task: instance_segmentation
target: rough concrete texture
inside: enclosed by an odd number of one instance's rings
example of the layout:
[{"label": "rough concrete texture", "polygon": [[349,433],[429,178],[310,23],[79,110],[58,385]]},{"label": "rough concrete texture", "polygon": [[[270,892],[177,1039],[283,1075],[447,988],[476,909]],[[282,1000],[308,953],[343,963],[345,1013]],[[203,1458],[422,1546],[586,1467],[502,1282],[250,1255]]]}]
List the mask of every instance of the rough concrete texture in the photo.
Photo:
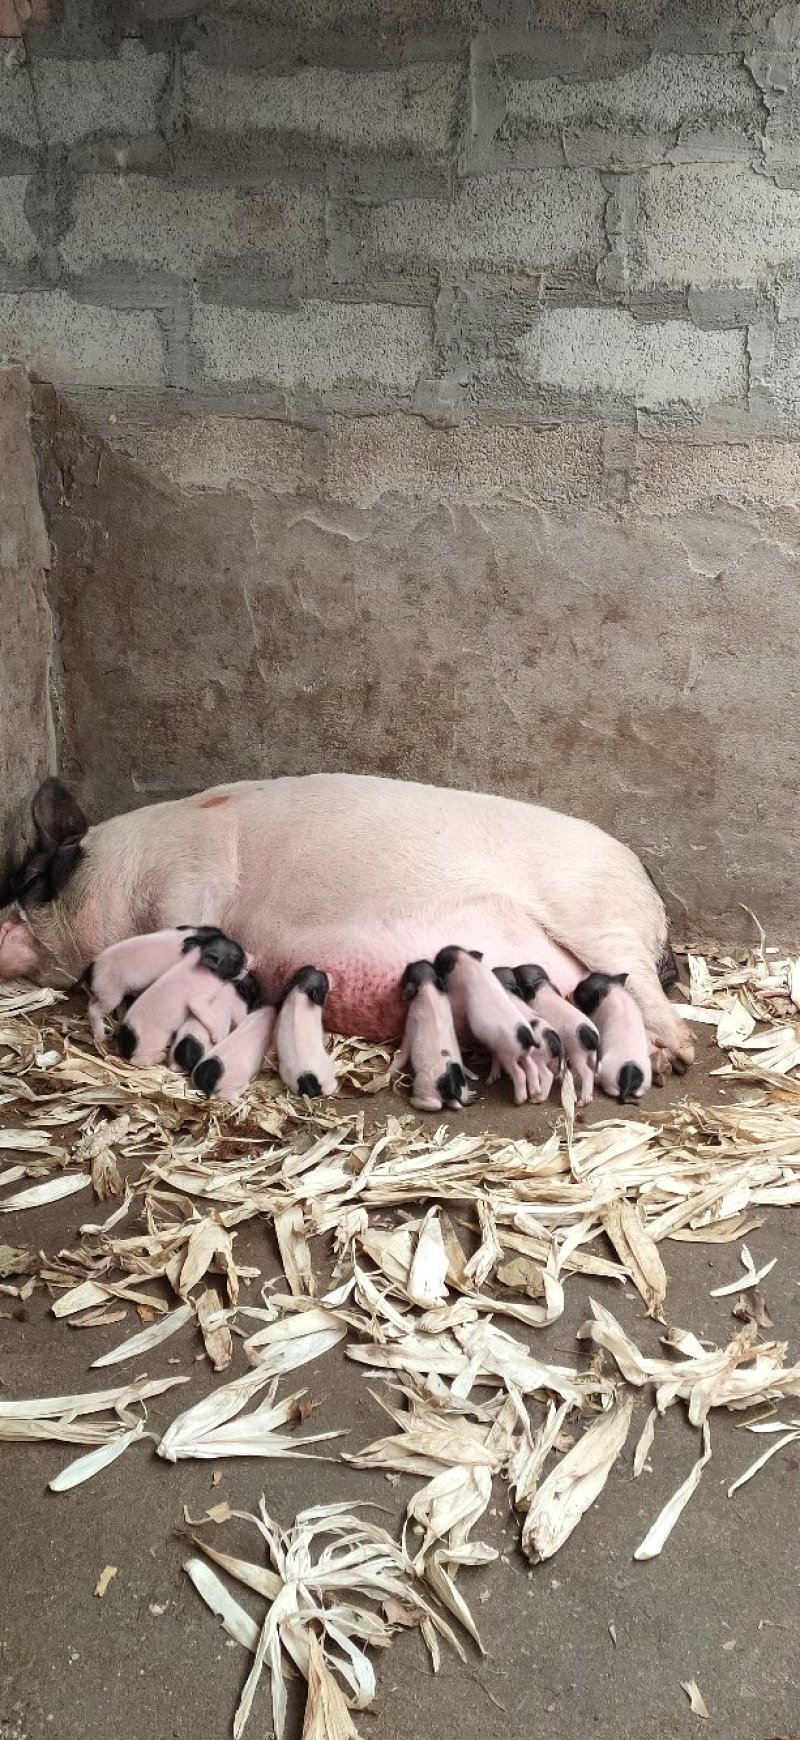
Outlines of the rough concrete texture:
[{"label": "rough concrete texture", "polygon": [[540,383],[589,396],[598,391],[608,397],[632,400],[638,406],[653,409],[672,402],[693,405],[707,401],[735,400],[746,386],[747,370],[745,333],[736,331],[705,334],[673,322],[655,321],[644,325],[622,310],[573,308],[547,310],[519,347],[524,373]]},{"label": "rough concrete texture", "polygon": [[83,179],[72,209],[70,226],[62,243],[62,255],[70,271],[77,272],[111,262],[196,277],[202,268],[247,258],[258,272],[290,279],[299,270],[311,271],[319,256],[322,241],[323,203],[321,192],[312,188],[301,192],[276,183],[256,194],[235,189],[183,187],[140,175],[117,178],[95,175]]},{"label": "rough concrete texture", "polygon": [[455,119],[455,107],[462,76],[458,64],[400,68],[389,72],[354,72],[333,68],[299,68],[291,76],[271,77],[263,72],[229,71],[205,66],[192,55],[187,60],[187,110],[192,123],[200,129],[283,132],[318,143],[358,148],[418,150],[423,154],[442,158],[447,152]]},{"label": "rough concrete texture", "polygon": [[0,178],[0,264],[23,266],[29,264],[38,252],[37,238],[25,215],[24,205],[28,184],[28,177],[20,175]]},{"label": "rough concrete texture", "polygon": [[20,361],[45,378],[57,374],[65,384],[94,382],[98,386],[122,384],[135,380],[143,386],[158,386],[164,379],[163,345],[158,319],[151,311],[121,312],[77,301],[61,290],[52,294],[37,292],[0,296],[0,361]]},{"label": "rough concrete texture", "polygon": [[[650,1405],[644,1396],[636,1405],[628,1444],[599,1499],[555,1558],[532,1569],[518,1549],[519,1528],[501,1481],[477,1533],[503,1555],[485,1570],[464,1572],[458,1583],[475,1613],[487,1655],[468,1647],[465,1663],[443,1647],[441,1672],[434,1677],[417,1631],[402,1632],[375,1660],[378,1688],[375,1712],[355,1719],[368,1740],[679,1740],[795,1740],[800,1706],[797,1604],[798,1446],[790,1445],[729,1500],[725,1491],[764,1446],[721,1409],[711,1419],[712,1461],[659,1559],[635,1564],[632,1551],[697,1459],[698,1439],[677,1407],[657,1427],[648,1470],[634,1483],[630,1459]],[[4,1582],[19,1598],[5,1601],[0,1633],[3,1664],[0,1727],[4,1740],[105,1740],[124,1731],[133,1740],[187,1740],[226,1737],[249,1665],[243,1649],[230,1643],[180,1571],[189,1549],[176,1533],[219,1501],[252,1513],[263,1491],[270,1513],[287,1526],[304,1506],[361,1499],[379,1505],[378,1519],[393,1530],[421,1480],[407,1475],[396,1482],[333,1462],[241,1461],[162,1463],[148,1445],[135,1447],[94,1480],[60,1497],[44,1487],[76,1452],[62,1444],[4,1445]],[[75,1332],[52,1318],[44,1290],[38,1290],[21,1320],[3,1322],[4,1379],[10,1396],[57,1394],[88,1386],[88,1363],[140,1326],[137,1321]],[[731,1313],[732,1299],[710,1299],[710,1289],[735,1277],[737,1248],[666,1242],[660,1246],[668,1274],[667,1319],[721,1344],[740,1326]],[[337,1348],[297,1375],[316,1403],[313,1430],[346,1430],[347,1438],[325,1449],[354,1451],[386,1432],[386,1417],[372,1393],[380,1388]],[[591,1295],[608,1305],[647,1354],[659,1354],[659,1326],[648,1322],[634,1290],[576,1276],[567,1282],[565,1315],[547,1331],[513,1330],[546,1360],[572,1363]],[[764,1288],[776,1333],[798,1351],[797,1226],[794,1211],[772,1211],[748,1240],[756,1265],[779,1259]],[[158,1434],[179,1411],[225,1381],[210,1374],[194,1333],[186,1329],[148,1357],[148,1375],[189,1375],[178,1402],[169,1394],[148,1404],[148,1427]],[[54,1254],[74,1244],[77,1226],[96,1216],[87,1197],[4,1220],[4,1238]],[[458,1127],[544,1137],[553,1123],[551,1109],[511,1109],[498,1088],[465,1114]],[[238,1228],[236,1255],[268,1280],[281,1275],[272,1231],[253,1221]],[[231,1523],[207,1536],[214,1547],[255,1559],[253,1530]],[[247,1732],[270,1734],[268,1689],[260,1686]],[[702,1102],[719,1100],[718,1084],[700,1064],[692,1075],[692,1094]],[[704,1724],[692,1714],[681,1682],[696,1679],[711,1714]],[[285,1740],[300,1740],[302,1699],[293,1680]],[[645,1115],[683,1096],[686,1085],[673,1082],[644,1106]],[[92,1593],[105,1565],[119,1568],[103,1600]],[[236,1596],[257,1617],[262,1606],[237,1584]],[[375,1116],[397,1109],[398,1101],[382,1095]],[[315,1272],[323,1270],[322,1241],[314,1241]]]},{"label": "rough concrete texture", "polygon": [[46,142],[70,145],[96,132],[136,136],[154,132],[157,124],[157,103],[168,73],[167,56],[156,53],[147,53],[140,43],[121,42],[117,58],[111,60],[69,61],[38,58],[33,62],[32,77],[38,119]]},{"label": "rough concrete texture", "polygon": [[226,0],[224,7],[199,0],[77,0],[0,52],[0,354],[19,358],[64,396],[45,418],[67,469],[42,448],[43,497],[57,551],[55,596],[63,629],[61,757],[97,813],[230,775],[348,766],[496,787],[587,813],[636,845],[661,879],[678,922],[730,934],[733,904],[742,898],[786,940],[799,934],[792,880],[798,826],[788,797],[800,757],[795,683],[800,413],[800,36],[797,7],[768,0],[544,0],[534,10],[514,0]]},{"label": "rough concrete texture", "polygon": [[51,555],[40,503],[33,449],[29,431],[30,389],[22,370],[0,368],[0,478],[2,482],[2,513],[0,517],[0,584],[2,588],[2,625],[0,629],[0,789],[3,801],[0,816],[0,874],[26,837],[31,792],[39,779],[54,768],[55,739],[50,706],[50,678],[52,655],[52,624],[43,586]]}]

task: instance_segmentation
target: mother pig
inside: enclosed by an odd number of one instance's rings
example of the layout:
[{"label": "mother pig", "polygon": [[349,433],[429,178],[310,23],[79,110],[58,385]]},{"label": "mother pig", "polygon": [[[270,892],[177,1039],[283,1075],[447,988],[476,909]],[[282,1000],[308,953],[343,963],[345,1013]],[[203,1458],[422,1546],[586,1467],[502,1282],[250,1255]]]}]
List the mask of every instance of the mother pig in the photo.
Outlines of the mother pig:
[{"label": "mother pig", "polygon": [[388,1041],[400,1033],[404,1010],[397,987],[407,961],[428,958],[450,943],[481,950],[489,966],[536,960],[565,994],[589,971],[626,972],[651,1036],[679,1070],[693,1059],[693,1041],[661,989],[675,977],[663,905],[634,853],[589,823],[508,798],[349,774],[316,774],[236,783],[134,811],[90,828],[70,792],[58,779],[44,781],[32,804],[37,843],[16,873],[13,903],[0,918],[0,979],[21,975],[59,985],[73,978],[107,945],[130,935],[173,924],[213,923],[227,930],[255,957],[257,975],[270,998],[296,969],[310,961],[325,969],[332,980],[327,1024],[340,1031]]}]

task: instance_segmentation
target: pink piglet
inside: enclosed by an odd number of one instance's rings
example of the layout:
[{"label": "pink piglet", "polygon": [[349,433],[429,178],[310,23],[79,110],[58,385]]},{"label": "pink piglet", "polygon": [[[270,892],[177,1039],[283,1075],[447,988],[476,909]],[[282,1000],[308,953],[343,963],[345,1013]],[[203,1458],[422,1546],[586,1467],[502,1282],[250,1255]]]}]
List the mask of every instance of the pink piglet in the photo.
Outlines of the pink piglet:
[{"label": "pink piglet", "polygon": [[208,1098],[213,1094],[231,1100],[238,1098],[258,1074],[271,1045],[275,1023],[275,1009],[268,1004],[249,1013],[214,1050],[203,1057],[195,1067],[192,1078],[193,1085]]}]

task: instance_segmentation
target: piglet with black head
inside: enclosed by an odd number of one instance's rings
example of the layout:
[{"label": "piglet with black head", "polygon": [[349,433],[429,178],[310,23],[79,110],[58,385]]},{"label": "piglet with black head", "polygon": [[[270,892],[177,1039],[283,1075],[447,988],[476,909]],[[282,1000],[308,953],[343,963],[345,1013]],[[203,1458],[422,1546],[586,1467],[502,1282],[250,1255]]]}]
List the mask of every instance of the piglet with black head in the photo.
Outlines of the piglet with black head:
[{"label": "piglet with black head", "polygon": [[580,981],[573,993],[573,999],[578,1009],[594,1021],[600,1036],[600,1052],[597,1081],[605,1093],[623,1103],[640,1098],[652,1083],[650,1052],[643,1016],[637,1003],[625,988],[627,973],[611,975],[595,972]]},{"label": "piglet with black head", "polygon": [[127,998],[136,998],[167,971],[188,956],[198,958],[221,978],[235,977],[245,966],[244,950],[213,926],[193,928],[181,926],[130,937],[105,949],[85,971],[79,982],[87,984],[90,991],[89,1020],[96,1042],[104,1038],[104,1017],[115,1009]]},{"label": "piglet with black head", "polygon": [[[191,1016],[206,1029],[211,1045],[217,1045],[248,1013],[258,989],[252,973],[240,970],[250,962],[238,945],[225,938],[223,947],[214,939],[189,952],[151,984],[132,1004],[117,1032],[117,1042],[120,1053],[126,1060],[147,1066],[165,1061],[180,1029]],[[238,977],[233,976],[236,964],[240,967]]]},{"label": "piglet with black head", "polygon": [[305,966],[297,971],[285,986],[279,1000],[275,1037],[279,1073],[291,1092],[305,1096],[328,1095],[336,1091],[337,1081],[332,1060],[325,1048],[322,1011],[329,991],[328,975],[314,966]]},{"label": "piglet with black head", "polygon": [[483,960],[481,952],[450,945],[436,955],[434,967],[450,998],[456,1023],[464,1022],[475,1039],[492,1053],[492,1068],[488,1079],[491,1083],[504,1071],[511,1079],[515,1103],[522,1104],[529,1098],[539,1100],[545,1097],[536,1055],[540,1048],[530,1022],[522,1017],[518,1007]]},{"label": "piglet with black head", "polygon": [[559,1036],[566,1065],[573,1079],[579,1107],[592,1101],[600,1044],[598,1030],[574,1005],[561,996],[543,968],[536,964],[523,964],[513,970],[518,993],[531,1013],[546,1021]]},{"label": "piglet with black head", "polygon": [[[529,1097],[541,1104],[548,1099],[554,1078],[559,1078],[563,1071],[563,1052],[560,1038],[556,1030],[543,1019],[532,1013],[519,991],[513,969],[506,967],[493,968],[494,975],[518,1011],[523,1021],[529,1025],[534,1037],[534,1050],[529,1053],[526,1068],[529,1085]],[[496,1079],[496,1071],[490,1079]]]},{"label": "piglet with black head", "polygon": [[253,1009],[220,1044],[206,1054],[195,1066],[192,1077],[193,1085],[208,1098],[213,1095],[230,1100],[238,1098],[258,1074],[270,1049],[275,1027],[275,1008],[265,1005]]},{"label": "piglet with black head", "polygon": [[425,959],[408,964],[401,979],[401,995],[409,1005],[402,1043],[392,1062],[390,1074],[397,1075],[410,1064],[413,1080],[410,1104],[420,1111],[440,1111],[444,1105],[456,1110],[469,1103],[475,1096],[468,1086],[455,1029],[450,1001],[432,963]]}]

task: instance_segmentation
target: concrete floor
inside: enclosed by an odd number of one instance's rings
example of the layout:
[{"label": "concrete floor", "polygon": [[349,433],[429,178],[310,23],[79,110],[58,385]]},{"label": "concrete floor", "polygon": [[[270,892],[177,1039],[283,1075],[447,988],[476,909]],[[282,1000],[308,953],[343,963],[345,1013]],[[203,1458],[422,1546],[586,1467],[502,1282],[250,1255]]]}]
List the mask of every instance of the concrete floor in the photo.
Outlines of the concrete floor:
[{"label": "concrete floor", "polygon": [[[500,1562],[463,1580],[488,1652],[482,1659],[471,1647],[466,1667],[448,1652],[435,1679],[417,1633],[403,1633],[378,1665],[377,1709],[357,1719],[363,1740],[676,1740],[703,1730],[724,1740],[800,1740],[800,1604],[798,1600],[800,1457],[790,1446],[730,1501],[725,1488],[757,1455],[760,1442],[734,1428],[731,1417],[711,1416],[712,1462],[662,1556],[647,1565],[632,1562],[633,1548],[697,1457],[698,1441],[677,1408],[657,1427],[651,1473],[632,1483],[629,1450],[613,1471],[603,1495],[556,1558],[533,1571],[515,1548],[519,1530],[498,1480],[493,1513],[476,1532],[501,1548]],[[222,1462],[216,1489],[213,1463],[166,1465],[139,1445],[92,1482],[61,1497],[47,1492],[45,1483],[70,1458],[67,1447],[10,1445],[2,1456],[2,1620],[0,1624],[0,1740],[226,1740],[247,1666],[244,1650],[228,1641],[180,1571],[186,1549],[175,1537],[185,1503],[195,1516],[220,1499],[251,1510],[263,1490],[272,1513],[287,1524],[309,1503],[360,1498],[382,1505],[390,1528],[419,1482],[402,1476],[395,1484],[341,1464]],[[88,1361],[119,1340],[123,1325],[77,1332],[52,1319],[44,1290],[35,1292],[24,1321],[0,1320],[3,1383],[11,1397],[86,1388]],[[737,1273],[737,1246],[662,1245],[669,1278],[668,1320],[723,1341],[735,1326],[730,1299],[712,1300],[708,1289]],[[297,1376],[313,1390],[319,1428],[347,1427],[354,1449],[386,1428],[360,1369],[337,1350]],[[800,1218],[776,1211],[748,1240],[757,1262],[779,1257],[765,1288],[776,1329],[795,1358],[800,1347]],[[73,1243],[87,1204],[80,1199],[3,1222],[2,1237],[54,1252]],[[149,1375],[193,1369],[181,1407],[215,1383],[189,1332],[149,1356]],[[587,1314],[589,1286],[576,1276],[567,1286],[567,1313],[551,1330],[530,1333],[548,1358],[575,1358],[574,1330]],[[553,1111],[514,1111],[499,1093],[474,1107],[464,1122],[511,1133],[544,1131]],[[708,1051],[690,1076],[647,1099],[643,1114],[656,1118],[665,1101],[718,1098],[720,1085],[707,1072],[720,1056]],[[601,1282],[590,1290],[609,1302],[642,1346],[655,1352],[658,1337],[637,1296]],[[254,1223],[241,1229],[237,1252],[271,1275],[278,1265],[270,1231]],[[255,1557],[252,1531],[229,1523],[218,1540],[228,1550]],[[247,1730],[257,1740],[271,1734],[266,1681]],[[692,1714],[680,1682],[696,1678],[711,1714],[707,1724]],[[152,1425],[163,1427],[178,1409],[171,1394],[152,1405]],[[110,1563],[119,1571],[102,1602],[92,1595],[99,1574]],[[286,1740],[299,1740],[302,1700],[292,1695]],[[643,1398],[635,1410],[631,1447],[649,1404]],[[257,1613],[258,1601],[237,1588],[242,1603]],[[603,1101],[589,1115],[608,1115]]]}]

